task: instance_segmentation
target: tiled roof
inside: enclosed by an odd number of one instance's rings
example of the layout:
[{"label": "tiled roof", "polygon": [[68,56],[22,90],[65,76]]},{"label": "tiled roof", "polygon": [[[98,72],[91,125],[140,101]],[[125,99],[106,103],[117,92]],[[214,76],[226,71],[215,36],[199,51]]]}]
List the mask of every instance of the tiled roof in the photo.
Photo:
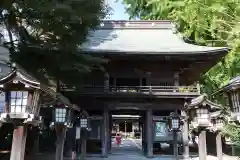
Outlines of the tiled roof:
[{"label": "tiled roof", "polygon": [[10,56],[10,54],[8,49],[4,47],[1,47],[0,45],[0,63],[5,62],[9,62],[10,58],[9,54]]},{"label": "tiled roof", "polygon": [[185,106],[190,109],[196,108],[201,105],[206,105],[210,106],[211,110],[218,110],[222,108],[221,105],[217,104],[213,102],[208,99],[206,94],[203,94],[199,96],[193,99],[192,99],[190,103],[186,103]]},{"label": "tiled roof", "polygon": [[227,52],[229,48],[223,47],[211,47],[194,45],[184,42],[179,34],[174,33],[174,25],[169,21],[104,21],[97,30],[91,33],[91,34],[88,38],[88,42],[82,45],[81,49],[86,51],[99,52],[103,52],[120,53],[118,52],[127,53],[136,53],[159,54],[174,54],[185,53],[183,54],[200,53],[224,51]]},{"label": "tiled roof", "polygon": [[240,76],[238,76],[236,77],[231,80],[230,80],[229,84],[238,83],[240,83]]}]

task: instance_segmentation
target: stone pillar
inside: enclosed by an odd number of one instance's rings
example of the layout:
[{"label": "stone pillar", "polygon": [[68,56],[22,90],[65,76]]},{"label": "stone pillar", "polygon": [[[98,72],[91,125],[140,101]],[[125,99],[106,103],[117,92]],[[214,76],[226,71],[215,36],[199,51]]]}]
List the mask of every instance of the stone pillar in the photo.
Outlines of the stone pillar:
[{"label": "stone pillar", "polygon": [[145,155],[149,158],[152,158],[153,156],[153,122],[152,113],[152,109],[150,108],[147,109],[146,118],[146,130],[147,134],[146,132],[147,136],[146,138],[147,142],[146,140],[147,146],[147,155]]},{"label": "stone pillar", "polygon": [[220,132],[217,132],[216,137],[216,144],[217,154],[218,160],[223,160],[222,145],[222,137]]},{"label": "stone pillar", "polygon": [[178,142],[177,131],[173,131],[173,141],[174,155],[175,159],[178,160]]},{"label": "stone pillar", "polygon": [[185,160],[189,159],[189,141],[188,136],[189,130],[188,119],[187,114],[185,110],[182,110],[181,112],[181,116],[185,117],[184,118],[183,124],[184,123],[182,127],[184,128],[182,128],[183,144],[183,156]]},{"label": "stone pillar", "polygon": [[102,148],[101,155],[103,157],[108,157],[108,145],[109,139],[108,141],[109,137],[109,112],[107,107],[105,105],[104,109],[103,114],[102,132],[102,136],[101,138],[102,142],[102,145],[101,143],[102,147],[100,148]]},{"label": "stone pillar", "polygon": [[26,141],[27,135],[27,126],[17,126],[14,128],[13,135],[12,146],[11,151],[10,160],[24,160],[25,152]]},{"label": "stone pillar", "polygon": [[57,138],[56,143],[56,147],[55,160],[63,160],[63,156],[64,144],[66,133],[67,127],[63,125],[56,125],[55,128],[55,130]]},{"label": "stone pillar", "polygon": [[232,156],[235,156],[236,154],[235,147],[233,143],[231,147]]},{"label": "stone pillar", "polygon": [[200,90],[200,84],[198,82],[196,85],[199,95],[201,93]]},{"label": "stone pillar", "polygon": [[207,160],[207,153],[206,138],[206,131],[203,129],[201,129],[199,135],[198,145],[199,155],[199,160]]}]

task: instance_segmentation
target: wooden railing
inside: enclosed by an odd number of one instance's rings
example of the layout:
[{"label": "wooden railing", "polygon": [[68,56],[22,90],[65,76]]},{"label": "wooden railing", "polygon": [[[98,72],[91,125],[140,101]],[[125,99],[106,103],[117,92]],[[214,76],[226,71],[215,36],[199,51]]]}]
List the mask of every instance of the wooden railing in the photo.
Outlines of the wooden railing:
[{"label": "wooden railing", "polygon": [[84,93],[90,93],[94,94],[106,92],[104,93],[136,93],[153,94],[159,94],[163,93],[176,94],[199,94],[200,92],[198,87],[196,86],[111,86],[107,87],[102,86],[98,86],[92,85],[94,86],[84,86],[81,88],[81,92]]}]

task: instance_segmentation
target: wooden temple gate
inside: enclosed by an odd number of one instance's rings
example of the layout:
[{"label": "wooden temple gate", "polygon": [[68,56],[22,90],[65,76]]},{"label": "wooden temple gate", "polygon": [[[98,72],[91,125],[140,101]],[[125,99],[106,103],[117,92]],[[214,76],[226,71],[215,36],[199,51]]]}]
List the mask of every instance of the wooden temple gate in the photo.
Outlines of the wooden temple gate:
[{"label": "wooden temple gate", "polygon": [[[208,70],[214,65],[228,52],[229,48],[199,46],[186,43],[175,34],[173,24],[169,21],[104,21],[102,25],[94,32],[87,43],[82,46],[82,50],[88,54],[105,58],[109,60],[108,64],[104,64],[105,71],[93,70],[88,76],[84,77],[84,83],[77,90],[79,94],[76,96],[71,96],[72,90],[63,86],[59,92],[53,91],[36,80],[30,80],[30,75],[20,76],[16,73],[15,76],[5,77],[0,80],[4,84],[8,85],[6,78],[14,84],[17,77],[25,90],[29,87],[41,91],[41,95],[45,99],[42,103],[62,111],[67,114],[67,109],[75,110],[75,119],[66,121],[66,123],[55,123],[57,136],[56,160],[61,160],[63,156],[64,136],[67,140],[66,150],[70,150],[75,149],[76,125],[81,125],[79,121],[83,118],[78,115],[83,109],[87,111],[90,117],[84,117],[89,120],[88,126],[80,138],[85,140],[89,137],[86,143],[82,143],[81,150],[85,152],[89,142],[98,146],[102,157],[107,157],[111,150],[110,136],[111,116],[111,112],[127,110],[125,111],[136,110],[141,111],[144,131],[143,142],[143,150],[147,157],[154,157],[153,150],[155,144],[167,141],[173,144],[173,139],[177,142],[179,136],[173,136],[157,134],[156,127],[159,123],[164,121],[160,116],[168,117],[171,112],[178,113],[182,118],[182,128],[181,143],[183,150],[183,157],[189,158],[188,131],[189,126],[188,121],[189,114],[185,109],[185,102],[200,96],[200,88],[197,82],[201,74]],[[41,106],[40,115],[42,115],[45,122],[45,127],[49,128],[50,117],[57,119],[46,109]],[[2,112],[4,122],[9,120],[6,112]],[[73,126],[65,136],[67,126]],[[54,104],[47,103],[54,101]],[[100,128],[100,135],[94,133],[99,133]],[[92,139],[88,134],[92,135]],[[57,102],[61,104],[56,105]],[[67,98],[71,99],[71,102]]]}]

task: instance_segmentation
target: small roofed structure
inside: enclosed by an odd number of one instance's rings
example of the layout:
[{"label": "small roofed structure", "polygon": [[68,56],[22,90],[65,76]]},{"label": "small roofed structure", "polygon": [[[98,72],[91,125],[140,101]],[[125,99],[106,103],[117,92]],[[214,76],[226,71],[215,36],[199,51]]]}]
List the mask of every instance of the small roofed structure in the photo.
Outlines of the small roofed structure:
[{"label": "small roofed structure", "polygon": [[54,99],[58,99],[59,100],[63,103],[67,105],[71,105],[71,104],[67,98],[61,95],[58,95],[60,94],[55,92],[57,91],[52,88],[49,88],[47,85],[40,83],[37,79],[26,73],[23,69],[18,66],[10,72],[10,73],[0,79],[0,84],[2,89],[3,88],[7,86],[6,84],[11,83],[16,83],[20,82],[21,84],[27,86],[25,87],[29,87],[42,90],[45,93],[50,96]]},{"label": "small roofed structure", "polygon": [[221,105],[217,104],[213,102],[208,99],[206,94],[203,94],[191,100],[190,103],[186,103],[185,106],[186,107],[188,108],[186,109],[191,109],[196,108],[201,105],[208,105],[210,107],[211,111],[216,111],[220,109],[221,109]]},{"label": "small roofed structure", "polygon": [[213,96],[217,94],[222,94],[223,92],[227,92],[238,89],[240,88],[240,76],[236,76],[236,77],[230,80],[229,83],[222,87],[216,91],[212,93],[212,97]]},{"label": "small roofed structure", "polygon": [[224,89],[228,91],[231,90],[235,90],[240,88],[240,76],[238,76],[236,77],[231,80],[230,81],[224,88]]},{"label": "small roofed structure", "polygon": [[7,75],[0,79],[0,89],[4,94],[1,95],[2,102],[1,111],[2,112],[0,118],[3,123],[9,121],[9,118],[25,119],[26,123],[30,121],[34,123],[41,123],[41,117],[37,115],[39,115],[40,107],[45,107],[50,105],[50,103],[54,104],[58,101],[68,107],[75,110],[81,110],[77,106],[72,104],[68,99],[59,93],[55,90],[40,82],[35,78],[31,76],[18,66],[15,66],[13,70]]},{"label": "small roofed structure", "polygon": [[193,99],[188,103],[185,104],[186,109],[189,111],[189,117],[191,121],[192,128],[194,129],[198,129],[198,127],[212,128],[211,117],[211,113],[214,113],[220,110],[221,110],[221,105],[215,103],[208,100],[207,95],[205,94],[202,95]]},{"label": "small roofed structure", "polygon": [[229,105],[231,112],[231,117],[233,121],[239,122],[240,120],[240,87],[240,76],[238,76],[229,81],[229,83],[218,90],[216,91],[212,94],[213,96],[217,94],[220,95],[222,95],[228,98]]}]

